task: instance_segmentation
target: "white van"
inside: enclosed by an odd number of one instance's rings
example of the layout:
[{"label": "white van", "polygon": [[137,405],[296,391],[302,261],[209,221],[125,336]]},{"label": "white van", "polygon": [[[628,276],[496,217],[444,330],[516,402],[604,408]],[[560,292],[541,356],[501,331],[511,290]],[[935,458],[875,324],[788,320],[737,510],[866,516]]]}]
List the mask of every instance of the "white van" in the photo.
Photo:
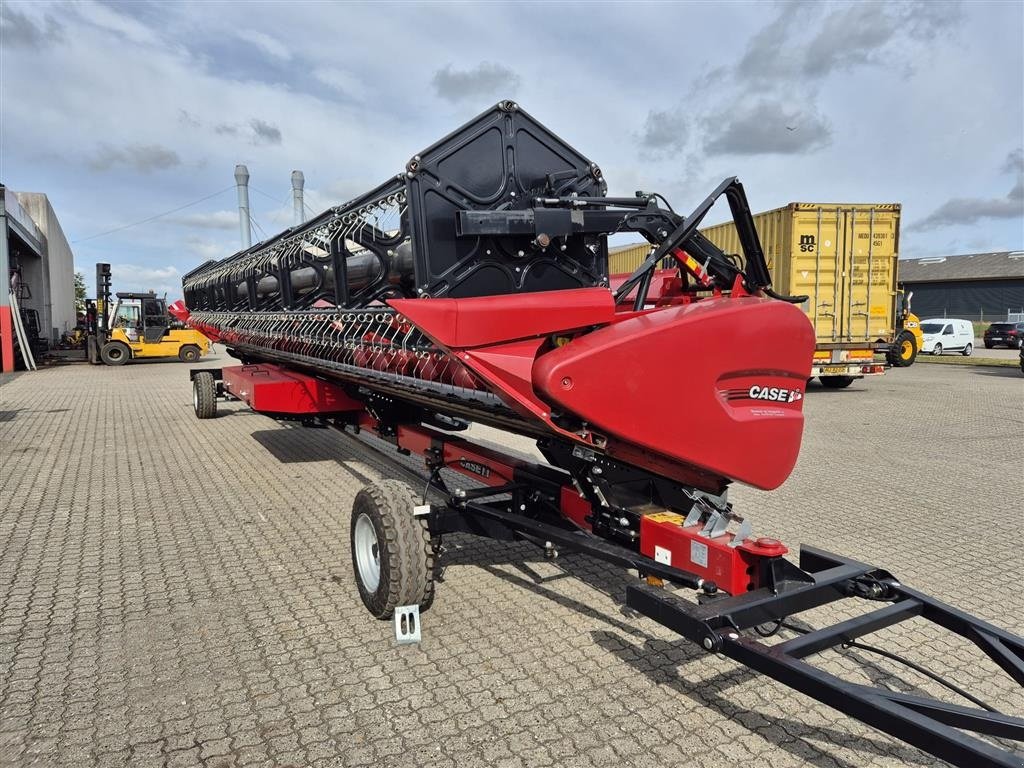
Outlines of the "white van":
[{"label": "white van", "polygon": [[972,355],[974,336],[973,324],[969,321],[960,319],[940,318],[921,320],[921,329],[923,336],[922,352],[940,355],[944,352],[959,352],[965,356]]}]

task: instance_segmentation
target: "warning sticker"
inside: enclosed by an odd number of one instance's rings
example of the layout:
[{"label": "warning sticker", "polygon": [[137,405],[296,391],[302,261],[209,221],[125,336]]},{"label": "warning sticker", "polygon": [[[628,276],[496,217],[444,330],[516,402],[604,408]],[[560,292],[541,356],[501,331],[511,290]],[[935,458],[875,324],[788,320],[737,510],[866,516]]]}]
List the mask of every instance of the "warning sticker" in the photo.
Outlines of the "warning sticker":
[{"label": "warning sticker", "polygon": [[668,512],[660,512],[647,515],[644,516],[648,521],[659,523],[673,523],[681,525],[684,520],[683,516],[676,513]]},{"label": "warning sticker", "polygon": [[690,551],[690,559],[693,564],[706,568],[708,567],[708,546],[696,540],[691,540]]},{"label": "warning sticker", "polygon": [[654,558],[656,562],[666,565],[671,565],[671,551],[665,548],[659,546],[655,546],[655,551]]}]

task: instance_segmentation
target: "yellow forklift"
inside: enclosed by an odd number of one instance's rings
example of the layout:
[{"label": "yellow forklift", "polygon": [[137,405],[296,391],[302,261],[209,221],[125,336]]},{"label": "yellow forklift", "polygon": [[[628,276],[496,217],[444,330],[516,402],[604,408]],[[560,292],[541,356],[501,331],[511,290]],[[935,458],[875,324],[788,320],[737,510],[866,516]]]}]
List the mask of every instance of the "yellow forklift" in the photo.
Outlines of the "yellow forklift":
[{"label": "yellow forklift", "polygon": [[898,310],[896,314],[896,332],[894,340],[887,352],[888,362],[895,367],[908,367],[913,364],[923,344],[923,333],[920,327],[920,320],[911,310],[911,299],[913,294],[898,290]]},{"label": "yellow forklift", "polygon": [[142,359],[176,357],[183,362],[194,363],[209,352],[209,340],[197,331],[184,327],[168,314],[165,298],[157,297],[154,292],[142,293],[116,292],[117,303],[111,313],[111,272],[109,264],[99,263],[97,267],[97,295],[94,327],[85,339],[88,361],[93,364],[121,365],[132,359]]}]

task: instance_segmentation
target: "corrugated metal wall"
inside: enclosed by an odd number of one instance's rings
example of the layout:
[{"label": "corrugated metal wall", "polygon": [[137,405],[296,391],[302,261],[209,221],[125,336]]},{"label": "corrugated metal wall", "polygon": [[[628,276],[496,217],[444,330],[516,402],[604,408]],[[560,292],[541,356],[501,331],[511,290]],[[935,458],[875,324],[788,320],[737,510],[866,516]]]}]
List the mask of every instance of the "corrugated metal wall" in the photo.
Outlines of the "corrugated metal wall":
[{"label": "corrugated metal wall", "polygon": [[923,283],[905,283],[905,290],[913,291],[912,310],[921,318],[941,317],[960,318],[975,321],[994,321],[1005,319],[1007,311],[1024,311],[1024,279],[1010,280],[987,280]]},{"label": "corrugated metal wall", "polygon": [[652,246],[648,243],[643,243],[632,246],[609,249],[608,270],[609,275],[622,274],[629,274],[636,270],[649,254]]}]

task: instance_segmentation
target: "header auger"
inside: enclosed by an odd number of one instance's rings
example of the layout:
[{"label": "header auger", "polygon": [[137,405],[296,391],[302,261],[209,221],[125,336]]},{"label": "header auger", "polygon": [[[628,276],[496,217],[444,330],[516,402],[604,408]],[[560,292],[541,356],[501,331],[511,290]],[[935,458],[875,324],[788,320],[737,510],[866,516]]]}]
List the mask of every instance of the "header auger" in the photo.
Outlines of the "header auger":
[{"label": "header auger", "polygon": [[[728,178],[686,218],[659,204],[660,195],[610,198],[601,169],[507,100],[413,157],[403,172],[370,192],[224,260],[205,264],[183,278],[189,323],[241,360],[239,367],[193,370],[195,412],[201,419],[215,416],[218,397],[237,399],[270,416],[376,435],[403,453],[421,455],[430,504],[397,479],[376,484],[357,494],[350,524],[354,573],[362,600],[375,617],[394,620],[400,641],[420,637],[419,613],[434,600],[433,571],[443,535],[457,532],[536,543],[550,556],[571,549],[636,571],[643,580],[628,590],[627,604],[711,651],[723,653],[860,720],[958,765],[1020,765],[1008,748],[970,734],[1024,740],[1024,720],[983,709],[849,683],[803,662],[804,657],[916,616],[970,639],[1018,684],[1024,686],[1024,644],[1019,638],[905,587],[885,571],[805,546],[796,567],[779,540],[753,534],[752,523],[728,502],[728,485],[736,481],[771,490],[787,479],[797,459],[803,426],[802,403],[814,346],[814,333],[793,297],[776,296],[741,184]],[[883,603],[873,612],[772,645],[746,631],[784,623],[789,615],[845,599]],[[637,232],[651,244],[651,255],[629,278],[611,287],[607,272],[607,237],[618,232]],[[534,438],[547,464],[529,462],[459,436],[474,421]],[[744,253],[727,255],[696,232],[712,204],[727,199]],[[665,582],[699,592],[695,603],[663,588]],[[453,487],[451,472],[472,480],[469,487]]]}]

